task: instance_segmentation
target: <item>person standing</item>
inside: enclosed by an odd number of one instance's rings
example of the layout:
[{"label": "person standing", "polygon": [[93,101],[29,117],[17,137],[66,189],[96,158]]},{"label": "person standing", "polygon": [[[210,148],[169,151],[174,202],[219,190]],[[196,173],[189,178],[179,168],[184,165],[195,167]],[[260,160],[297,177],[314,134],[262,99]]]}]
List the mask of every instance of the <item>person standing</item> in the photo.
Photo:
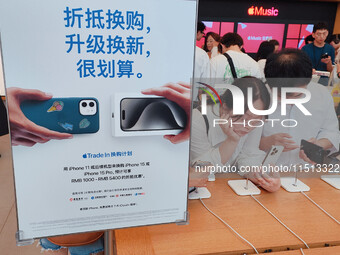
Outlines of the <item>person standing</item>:
[{"label": "person standing", "polygon": [[[275,87],[278,91],[278,104],[276,110],[268,116],[268,119],[277,120],[276,124],[286,119],[297,122],[295,126],[275,124],[269,121],[265,123],[260,144],[260,149],[266,151],[270,149],[272,145],[280,145],[284,147],[284,150],[277,162],[277,165],[293,166],[299,164],[312,163],[300,149],[300,144],[302,139],[307,140],[331,152],[335,152],[339,150],[340,136],[338,122],[334,107],[333,100],[327,88],[312,81],[312,64],[308,56],[303,51],[296,49],[285,49],[277,54],[273,54],[268,57],[265,68],[265,76],[269,86],[273,90]],[[281,91],[285,88],[300,88],[304,89],[310,93],[310,97],[309,101],[304,103],[304,107],[309,111],[311,115],[306,115],[291,101],[286,104],[281,104]],[[284,94],[284,98],[291,100],[296,100],[305,97],[304,93],[298,92]]]},{"label": "person standing", "polygon": [[277,41],[279,40],[273,39],[268,41],[270,42],[270,43],[274,45],[275,49],[274,48],[274,53],[278,53],[280,51],[279,47],[280,49],[280,43]]},{"label": "person standing", "polygon": [[335,34],[337,35],[333,35],[331,38],[330,45],[334,47],[336,55],[339,55],[340,43],[339,34]]},{"label": "person standing", "polygon": [[262,75],[259,67],[256,61],[246,54],[241,51],[243,44],[243,40],[241,36],[236,33],[228,33],[223,36],[221,40],[222,50],[223,55],[219,55],[211,59],[211,79],[223,79],[224,81],[228,81],[246,76],[251,76],[262,79],[264,75]]},{"label": "person standing", "polygon": [[[307,54],[311,60],[313,69],[313,74],[316,70],[319,71],[325,71],[332,72],[333,66],[332,66],[335,60],[335,51],[333,47],[325,42],[329,32],[326,23],[321,22],[314,25],[312,35],[314,39],[313,43],[303,46],[302,50],[307,53]],[[328,77],[321,77],[319,82],[323,85],[328,85]]]},{"label": "person standing", "polygon": [[275,49],[275,45],[268,41],[263,41],[260,45],[255,58],[260,68],[261,72],[264,78],[264,70],[266,62],[267,59],[270,54],[274,53]]},{"label": "person standing", "polygon": [[[202,49],[196,46],[195,55],[195,68],[194,72],[195,78],[199,79],[204,78],[209,78],[210,76],[210,64],[208,54]],[[197,32],[196,41],[200,41],[205,34],[204,31],[206,27],[203,22],[199,21],[197,24]]]},{"label": "person standing", "polygon": [[[196,84],[192,87],[193,91],[193,97],[194,105],[196,106],[198,105],[200,100],[199,95],[199,89],[197,83],[198,82],[208,82],[209,84],[210,74],[210,62],[209,57],[206,51],[197,46],[196,45],[195,50],[194,82],[193,84]],[[200,41],[205,34],[204,31],[206,27],[203,22],[199,21],[197,24],[197,32],[196,41]]]},{"label": "person standing", "polygon": [[206,34],[205,41],[203,48],[207,53],[210,59],[222,53],[222,47],[220,44],[220,37],[217,33],[211,32],[209,32]]}]

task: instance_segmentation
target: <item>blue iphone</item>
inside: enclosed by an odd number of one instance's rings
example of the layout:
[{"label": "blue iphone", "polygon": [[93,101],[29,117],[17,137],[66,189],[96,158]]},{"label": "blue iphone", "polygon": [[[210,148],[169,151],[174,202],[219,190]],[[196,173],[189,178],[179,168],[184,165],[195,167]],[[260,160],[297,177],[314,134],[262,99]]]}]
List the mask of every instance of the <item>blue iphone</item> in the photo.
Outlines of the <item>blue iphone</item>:
[{"label": "blue iphone", "polygon": [[36,124],[58,132],[74,134],[95,133],[99,130],[99,104],[97,99],[93,98],[76,98],[73,97],[69,98],[53,98],[46,101],[28,100],[21,103],[20,107],[26,117]]}]

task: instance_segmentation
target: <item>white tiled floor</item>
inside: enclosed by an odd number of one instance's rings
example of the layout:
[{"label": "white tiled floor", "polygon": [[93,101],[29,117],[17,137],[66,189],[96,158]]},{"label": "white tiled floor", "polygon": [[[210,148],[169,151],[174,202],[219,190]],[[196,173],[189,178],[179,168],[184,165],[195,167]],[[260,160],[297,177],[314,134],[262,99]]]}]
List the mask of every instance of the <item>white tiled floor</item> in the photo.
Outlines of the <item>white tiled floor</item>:
[{"label": "white tiled floor", "polygon": [[41,254],[40,248],[36,246],[37,241],[33,245],[21,247],[16,247],[15,234],[16,230],[17,232],[16,214],[13,176],[11,158],[9,135],[5,135],[0,137],[0,155],[1,153],[0,162],[0,255],[30,255]]}]

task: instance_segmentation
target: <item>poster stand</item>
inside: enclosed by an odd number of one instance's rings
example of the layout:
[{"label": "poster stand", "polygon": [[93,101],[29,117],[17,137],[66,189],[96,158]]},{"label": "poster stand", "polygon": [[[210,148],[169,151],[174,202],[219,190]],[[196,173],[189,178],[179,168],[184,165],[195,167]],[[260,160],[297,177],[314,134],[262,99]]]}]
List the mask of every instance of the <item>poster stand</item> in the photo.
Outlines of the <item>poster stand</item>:
[{"label": "poster stand", "polygon": [[[113,234],[112,230],[106,230],[104,233],[104,255],[112,255],[113,253]],[[15,235],[16,241],[16,245],[19,246],[26,246],[31,245],[34,243],[34,239],[27,239],[25,240],[21,239],[23,232],[24,231],[18,230]]]},{"label": "poster stand", "polygon": [[183,225],[189,225],[189,212],[187,211],[185,212],[184,213],[184,219],[177,220],[175,221],[176,225],[180,226]]},{"label": "poster stand", "polygon": [[113,255],[113,231],[111,230],[106,230],[104,233],[104,255]]},{"label": "poster stand", "polygon": [[[189,135],[179,144],[171,143],[162,136],[182,132],[188,124],[189,108],[180,105],[184,98],[172,100],[157,96],[153,89],[178,80],[189,82],[193,72],[196,29],[197,0],[185,1],[167,1],[161,4],[155,0],[148,0],[147,6],[135,0],[127,4],[117,0],[113,6],[108,0],[96,2],[88,1],[72,4],[64,0],[50,3],[48,8],[29,9],[26,2],[21,2],[20,7],[12,3],[8,8],[23,13],[30,9],[30,30],[18,30],[30,42],[29,51],[22,48],[16,56],[22,55],[27,62],[20,62],[22,66],[12,65],[7,59],[15,61],[11,31],[17,31],[19,20],[15,23],[10,12],[2,12],[1,18],[8,21],[7,26],[1,26],[1,49],[5,54],[7,90],[16,95],[22,93],[39,93],[43,99],[39,100],[32,95],[16,103],[23,113],[19,121],[30,120],[30,124],[40,126],[54,138],[43,144],[38,144],[33,148],[24,143],[12,149],[17,213],[16,244],[22,246],[33,244],[40,238],[104,231],[104,254],[111,254],[114,238],[112,229],[173,223],[180,225],[188,225],[187,198],[187,192],[188,171],[181,171],[189,165]],[[179,52],[176,42],[170,43],[164,38],[167,47],[180,56],[186,53],[181,66],[175,61],[168,61],[166,52],[159,51],[156,39],[170,28],[180,36],[178,42],[187,41]],[[119,138],[114,134],[110,116],[115,109],[124,109],[118,121],[120,130],[130,134],[131,127],[140,132],[135,137]],[[125,94],[126,102],[114,108],[109,104],[111,95]],[[39,77],[35,77],[34,70],[41,70],[47,58],[55,60],[50,65],[64,67],[60,69],[52,67],[46,72],[39,72]],[[178,30],[167,20],[173,20],[173,11],[181,11],[180,19],[175,20],[182,28]],[[99,35],[101,48],[97,53],[94,45],[86,40]],[[22,68],[35,80],[34,87],[27,77],[15,75],[11,77],[10,72],[21,73]],[[185,104],[190,106],[190,95],[187,85],[178,84],[185,87]],[[115,28],[114,35],[121,41],[119,49],[113,45],[112,32]],[[44,28],[48,18],[49,29],[37,37],[32,35]],[[123,22],[115,23],[113,17],[118,12]],[[135,122],[132,127],[124,124],[130,116]],[[12,85],[16,78],[20,78],[18,91]],[[53,44],[39,44],[46,39]],[[45,53],[51,48],[54,56]],[[121,47],[131,41],[131,47]],[[47,206],[41,201],[53,201]],[[95,68],[85,67],[91,62]],[[173,67],[178,68],[173,72],[168,71]],[[148,9],[148,5],[153,6],[152,12]],[[158,193],[163,188],[168,192]],[[158,76],[153,75],[156,67]],[[77,36],[77,43],[72,39]],[[27,172],[26,168],[35,170]],[[58,81],[50,77],[58,77]]]},{"label": "poster stand", "polygon": [[19,246],[25,246],[30,245],[34,243],[34,239],[22,239],[23,231],[19,230],[20,231],[17,231],[15,235],[16,241],[16,245]]},{"label": "poster stand", "polygon": [[[106,230],[104,233],[104,255],[112,255],[113,253],[114,248],[113,241],[113,230]],[[20,231],[17,231],[15,235],[16,241],[16,245],[19,246],[24,246],[31,245],[33,244],[35,240],[33,239],[22,239],[23,231],[19,230]],[[188,225],[189,223],[189,213],[187,210],[184,214],[184,219],[177,220],[175,223],[180,226],[181,225]]]}]

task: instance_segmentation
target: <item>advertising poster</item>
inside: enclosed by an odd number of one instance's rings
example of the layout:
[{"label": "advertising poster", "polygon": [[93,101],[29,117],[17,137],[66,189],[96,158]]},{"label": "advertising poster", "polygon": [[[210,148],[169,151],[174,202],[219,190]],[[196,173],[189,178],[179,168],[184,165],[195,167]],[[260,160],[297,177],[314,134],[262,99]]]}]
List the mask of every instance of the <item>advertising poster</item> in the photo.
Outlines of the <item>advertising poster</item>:
[{"label": "advertising poster", "polygon": [[261,43],[261,42],[270,40],[274,39],[278,41],[280,45],[282,45],[285,25],[283,24],[276,24],[256,23],[238,23],[238,27],[237,30],[239,34],[244,40],[244,47],[248,53],[256,53]]},{"label": "advertising poster", "polygon": [[192,76],[195,40],[196,2],[180,0],[164,1],[155,0],[141,1],[135,0],[59,1],[33,0],[29,1],[9,1],[2,5],[7,7],[0,10],[1,42],[10,119],[18,218],[18,230],[22,240],[41,237],[144,225],[178,222],[186,221],[189,154],[189,141],[183,137],[178,140],[172,138],[187,129],[190,119],[184,103],[190,100],[190,89],[188,85]]}]

